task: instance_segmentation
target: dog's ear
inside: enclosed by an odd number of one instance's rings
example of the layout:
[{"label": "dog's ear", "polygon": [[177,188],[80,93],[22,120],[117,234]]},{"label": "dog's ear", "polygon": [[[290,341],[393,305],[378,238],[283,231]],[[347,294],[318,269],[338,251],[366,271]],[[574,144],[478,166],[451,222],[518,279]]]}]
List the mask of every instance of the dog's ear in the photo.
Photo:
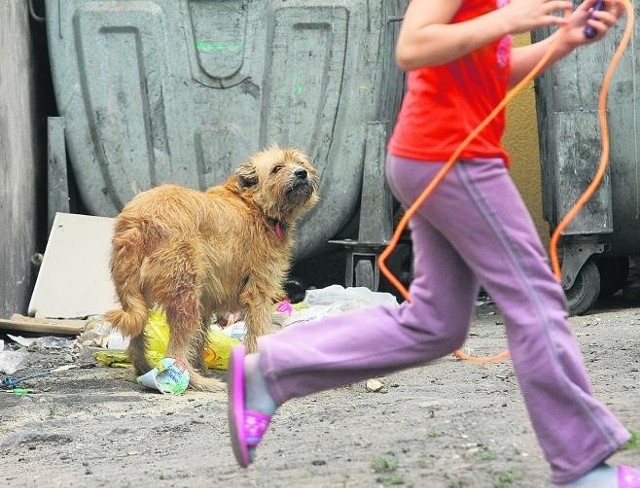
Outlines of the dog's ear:
[{"label": "dog's ear", "polygon": [[248,187],[255,186],[258,182],[258,178],[257,174],[253,165],[249,163],[244,163],[237,169],[235,173],[238,179],[238,185],[241,190]]}]

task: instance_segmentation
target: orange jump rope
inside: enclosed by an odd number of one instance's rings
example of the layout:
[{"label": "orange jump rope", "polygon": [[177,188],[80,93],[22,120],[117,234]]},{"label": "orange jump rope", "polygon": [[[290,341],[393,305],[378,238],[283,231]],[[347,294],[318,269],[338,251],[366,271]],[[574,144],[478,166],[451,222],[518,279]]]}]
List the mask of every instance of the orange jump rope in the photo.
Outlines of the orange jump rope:
[{"label": "orange jump rope", "polygon": [[[606,115],[606,103],[612,77],[633,33],[634,9],[630,0],[620,0],[625,7],[627,22],[623,36],[604,77],[599,97],[598,112],[602,141],[600,161],[593,179],[584,192],[554,230],[550,242],[550,257],[554,273],[559,280],[562,278],[557,249],[560,236],[572,220],[596,192],[607,170],[609,159],[610,145]],[[438,186],[457,161],[461,153],[468,145],[507,105],[543,68],[556,48],[560,38],[558,38],[527,76],[522,79],[505,97],[476,129],[469,134],[412,205],[407,209],[399,223],[389,243],[379,257],[379,266],[382,273],[407,301],[411,301],[410,292],[387,267],[386,261],[395,249],[410,220]],[[509,357],[509,351],[505,350],[497,354],[483,357],[473,356],[456,349],[454,355],[460,359],[480,364],[499,361]]]}]

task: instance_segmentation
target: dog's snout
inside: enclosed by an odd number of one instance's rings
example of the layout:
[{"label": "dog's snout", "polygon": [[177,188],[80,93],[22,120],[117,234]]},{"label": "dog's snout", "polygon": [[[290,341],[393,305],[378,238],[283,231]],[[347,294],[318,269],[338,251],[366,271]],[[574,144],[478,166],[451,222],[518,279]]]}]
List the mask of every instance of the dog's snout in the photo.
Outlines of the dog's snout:
[{"label": "dog's snout", "polygon": [[295,170],[294,175],[299,179],[307,179],[308,174],[306,169],[302,168],[298,168],[300,169]]}]

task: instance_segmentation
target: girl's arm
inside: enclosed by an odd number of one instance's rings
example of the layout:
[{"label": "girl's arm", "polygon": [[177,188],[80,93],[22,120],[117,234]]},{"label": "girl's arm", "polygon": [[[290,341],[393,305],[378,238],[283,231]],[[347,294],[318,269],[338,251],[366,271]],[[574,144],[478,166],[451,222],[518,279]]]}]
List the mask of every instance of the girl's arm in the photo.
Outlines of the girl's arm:
[{"label": "girl's arm", "polygon": [[399,67],[405,71],[421,67],[441,65],[459,58],[505,35],[526,32],[539,27],[566,24],[566,19],[552,13],[571,9],[572,3],[567,0],[513,0],[504,7],[468,21],[452,24],[450,23],[461,6],[462,0],[412,0],[407,8],[396,47],[396,60]]}]

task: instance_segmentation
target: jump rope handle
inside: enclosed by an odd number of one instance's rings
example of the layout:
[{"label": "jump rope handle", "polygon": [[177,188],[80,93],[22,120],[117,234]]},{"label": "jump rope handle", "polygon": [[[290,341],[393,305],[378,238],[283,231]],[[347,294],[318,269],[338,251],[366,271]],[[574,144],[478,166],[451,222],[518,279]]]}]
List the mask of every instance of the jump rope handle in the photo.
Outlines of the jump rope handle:
[{"label": "jump rope handle", "polygon": [[[587,25],[584,29],[584,36],[590,39],[594,37],[597,33],[595,29],[591,26]],[[595,11],[602,10],[604,6],[604,0],[598,0],[595,5],[594,4],[593,11]],[[588,18],[591,18],[591,14],[590,17]]]}]

